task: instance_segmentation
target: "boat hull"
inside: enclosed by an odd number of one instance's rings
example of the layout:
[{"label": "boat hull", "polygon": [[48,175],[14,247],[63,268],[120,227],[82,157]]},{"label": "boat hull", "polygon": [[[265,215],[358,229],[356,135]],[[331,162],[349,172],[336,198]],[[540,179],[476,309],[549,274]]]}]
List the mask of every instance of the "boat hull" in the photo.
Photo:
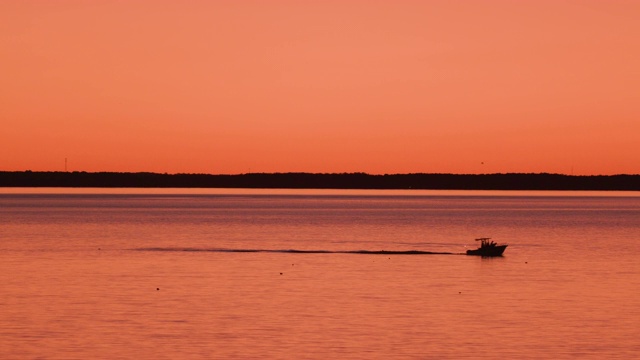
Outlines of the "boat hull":
[{"label": "boat hull", "polygon": [[468,255],[473,255],[485,257],[493,257],[502,256],[502,255],[505,250],[507,246],[508,245],[497,245],[493,246],[483,247],[473,250],[467,250],[466,253]]}]

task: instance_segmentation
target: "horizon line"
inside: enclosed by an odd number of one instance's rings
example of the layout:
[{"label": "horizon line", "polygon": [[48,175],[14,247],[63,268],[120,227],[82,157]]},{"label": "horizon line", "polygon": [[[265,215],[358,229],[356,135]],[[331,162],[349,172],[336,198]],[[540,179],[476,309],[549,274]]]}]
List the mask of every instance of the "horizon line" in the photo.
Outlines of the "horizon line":
[{"label": "horizon line", "polygon": [[279,175],[294,174],[317,175],[355,175],[378,176],[417,175],[442,175],[465,176],[481,176],[504,175],[548,175],[574,177],[613,176],[640,176],[640,173],[594,174],[585,174],[581,175],[561,173],[543,172],[505,172],[483,173],[457,173],[435,172],[416,172],[394,173],[371,173],[359,171],[347,172],[318,172],[296,171],[255,172],[235,173],[197,173],[179,172],[173,173],[165,172],[143,171],[96,171],[74,170],[0,170],[0,173],[61,173],[110,174],[144,174],[165,175],[169,176],[176,175],[238,176],[249,175]]}]

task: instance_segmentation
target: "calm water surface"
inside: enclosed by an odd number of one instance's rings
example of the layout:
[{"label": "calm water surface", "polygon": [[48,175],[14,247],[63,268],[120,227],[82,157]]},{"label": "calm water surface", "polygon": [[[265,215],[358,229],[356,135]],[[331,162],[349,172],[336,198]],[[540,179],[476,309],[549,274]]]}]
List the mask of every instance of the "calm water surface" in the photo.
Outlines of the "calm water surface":
[{"label": "calm water surface", "polygon": [[[74,359],[99,358],[182,359],[197,358],[340,359],[544,358],[631,359],[640,355],[640,193],[486,192],[215,190],[2,189],[0,193],[0,359]],[[502,258],[487,259],[458,255],[370,255],[335,253],[239,252],[219,250],[417,250],[460,253],[474,246],[473,238],[486,236],[510,244]]]}]

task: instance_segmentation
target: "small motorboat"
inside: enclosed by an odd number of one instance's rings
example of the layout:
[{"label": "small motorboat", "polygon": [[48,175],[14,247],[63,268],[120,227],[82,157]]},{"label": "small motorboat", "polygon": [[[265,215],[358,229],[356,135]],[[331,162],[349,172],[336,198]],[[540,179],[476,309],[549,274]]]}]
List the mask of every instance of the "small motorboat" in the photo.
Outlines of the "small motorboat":
[{"label": "small motorboat", "polygon": [[466,253],[468,255],[475,255],[485,257],[493,257],[502,256],[503,253],[508,245],[504,244],[499,245],[491,240],[491,238],[479,238],[475,241],[480,241],[481,243],[480,247],[474,250],[467,250]]}]

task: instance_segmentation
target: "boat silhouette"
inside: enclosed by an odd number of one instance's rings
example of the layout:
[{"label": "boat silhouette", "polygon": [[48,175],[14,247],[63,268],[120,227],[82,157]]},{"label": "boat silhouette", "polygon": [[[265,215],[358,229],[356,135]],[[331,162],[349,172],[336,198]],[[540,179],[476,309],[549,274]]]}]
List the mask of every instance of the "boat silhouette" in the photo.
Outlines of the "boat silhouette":
[{"label": "boat silhouette", "polygon": [[508,245],[504,244],[497,245],[499,244],[489,240],[492,238],[479,238],[474,241],[480,241],[481,243],[480,247],[474,250],[467,250],[466,253],[468,255],[475,255],[485,257],[493,257],[502,256],[503,253]]}]

